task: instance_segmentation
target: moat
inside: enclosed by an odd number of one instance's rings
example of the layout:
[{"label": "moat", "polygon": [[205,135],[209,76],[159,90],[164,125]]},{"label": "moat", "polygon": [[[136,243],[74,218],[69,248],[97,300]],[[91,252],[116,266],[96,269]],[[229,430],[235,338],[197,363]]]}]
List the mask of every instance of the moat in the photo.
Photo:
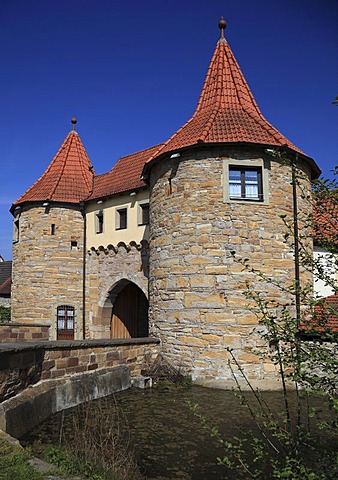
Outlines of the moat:
[{"label": "moat", "polygon": [[[231,439],[251,430],[256,430],[256,426],[248,409],[234,392],[196,387],[174,387],[164,384],[163,386],[145,390],[131,389],[100,400],[91,402],[91,407],[100,411],[104,421],[108,418],[120,418],[121,427],[129,437],[134,449],[141,472],[147,479],[160,480],[168,479],[189,480],[217,480],[234,478],[234,473],[229,471],[226,467],[217,465],[217,457],[223,457],[224,453],[216,439],[201,426],[201,422],[194,415],[188,402],[199,405],[201,413],[207,417],[209,427],[217,426],[225,439]],[[40,442],[58,444],[61,432],[72,430],[72,417],[79,412],[76,407],[54,415],[48,419],[22,439],[24,443]],[[283,409],[283,398],[281,392],[265,392],[262,397],[276,413]],[[323,399],[313,399],[311,403],[322,411]],[[246,394],[247,398],[254,403],[253,394]]]}]

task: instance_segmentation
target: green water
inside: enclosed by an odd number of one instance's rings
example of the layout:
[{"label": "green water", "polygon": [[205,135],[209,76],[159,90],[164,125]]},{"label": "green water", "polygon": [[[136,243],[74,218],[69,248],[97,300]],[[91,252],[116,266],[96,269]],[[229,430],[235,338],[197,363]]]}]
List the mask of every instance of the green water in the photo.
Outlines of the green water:
[{"label": "green water", "polygon": [[[217,465],[217,457],[224,453],[219,444],[201,425],[200,421],[194,416],[186,401],[198,403],[201,411],[208,419],[208,426],[217,425],[225,438],[230,439],[249,430],[258,430],[248,409],[232,391],[215,390],[194,386],[190,388],[184,387],[165,387],[145,390],[133,389],[91,403],[91,408],[98,409],[103,418],[111,418],[113,409],[123,412],[122,428],[127,431],[136,454],[138,464],[142,473],[149,479],[196,480],[215,480],[240,478],[236,473],[230,472],[226,467]],[[62,429],[71,429],[71,418],[78,410],[73,408],[55,415],[36,428],[23,440],[30,443],[36,440],[46,443],[57,443]],[[272,392],[263,394],[263,401],[269,404],[275,413],[283,410],[283,398],[280,393]],[[323,399],[313,399],[312,403],[320,410],[324,409]],[[252,405],[256,405],[252,394],[247,396]],[[295,404],[293,396],[291,403]],[[323,415],[328,415],[326,410]]]}]

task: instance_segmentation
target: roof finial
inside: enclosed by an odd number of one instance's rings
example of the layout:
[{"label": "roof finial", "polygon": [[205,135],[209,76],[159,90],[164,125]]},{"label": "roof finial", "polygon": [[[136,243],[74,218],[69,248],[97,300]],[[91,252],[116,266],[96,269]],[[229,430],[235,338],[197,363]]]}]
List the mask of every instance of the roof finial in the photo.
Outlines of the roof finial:
[{"label": "roof finial", "polygon": [[224,21],[224,17],[222,16],[218,24],[218,26],[221,31],[220,39],[224,39],[224,31],[227,25],[225,19]]},{"label": "roof finial", "polygon": [[72,129],[74,132],[76,129],[75,124],[76,126],[77,121],[76,117],[72,117],[71,122],[73,126]]}]

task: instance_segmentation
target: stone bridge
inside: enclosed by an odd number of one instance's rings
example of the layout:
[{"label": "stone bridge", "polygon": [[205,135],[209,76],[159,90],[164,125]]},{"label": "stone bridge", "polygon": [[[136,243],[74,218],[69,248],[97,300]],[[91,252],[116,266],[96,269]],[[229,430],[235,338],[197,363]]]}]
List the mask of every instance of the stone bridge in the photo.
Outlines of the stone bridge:
[{"label": "stone bridge", "polygon": [[159,353],[159,340],[154,338],[137,338],[133,339],[122,339],[32,342],[1,344],[0,349],[0,405],[0,428],[17,439],[50,415],[56,412],[92,399],[103,397],[130,387],[133,377],[138,377],[147,366],[151,365]]}]

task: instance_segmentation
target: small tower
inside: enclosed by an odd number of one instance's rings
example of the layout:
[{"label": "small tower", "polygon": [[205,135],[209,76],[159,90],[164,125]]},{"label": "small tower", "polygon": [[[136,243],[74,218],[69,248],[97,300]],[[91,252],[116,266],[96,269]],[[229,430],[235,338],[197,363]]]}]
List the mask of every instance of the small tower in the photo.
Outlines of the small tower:
[{"label": "small tower", "polygon": [[[222,379],[231,382],[232,378],[227,347],[234,350],[249,379],[261,381],[273,370],[273,365],[266,365],[250,351],[258,340],[253,334],[257,321],[243,293],[247,280],[259,291],[263,285],[233,259],[232,252],[236,252],[237,258],[248,258],[252,268],[262,271],[273,280],[263,286],[265,297],[284,301],[272,282],[286,283],[294,277],[295,266],[292,252],[284,240],[285,230],[281,215],[292,216],[293,195],[291,167],[269,154],[268,149],[283,149],[291,163],[295,161],[303,173],[303,191],[310,191],[311,177],[316,177],[320,172],[314,161],[304,154],[264,118],[224,36],[225,22],[222,18],[219,24],[221,33],[209,67],[197,107],[192,117],[155,152],[145,165],[142,176],[150,184],[150,246],[149,309],[150,333],[161,338],[164,353],[173,363],[191,373],[194,380]],[[298,201],[300,210],[307,207],[299,195]]]},{"label": "small tower", "polygon": [[82,338],[82,322],[83,260],[85,219],[84,215],[83,202],[91,193],[94,173],[93,168],[79,136],[75,129],[77,121],[74,117],[71,122],[73,126],[54,158],[40,178],[12,205],[11,209],[14,219],[13,254],[12,317],[13,321],[37,324],[50,324],[50,339]]}]

